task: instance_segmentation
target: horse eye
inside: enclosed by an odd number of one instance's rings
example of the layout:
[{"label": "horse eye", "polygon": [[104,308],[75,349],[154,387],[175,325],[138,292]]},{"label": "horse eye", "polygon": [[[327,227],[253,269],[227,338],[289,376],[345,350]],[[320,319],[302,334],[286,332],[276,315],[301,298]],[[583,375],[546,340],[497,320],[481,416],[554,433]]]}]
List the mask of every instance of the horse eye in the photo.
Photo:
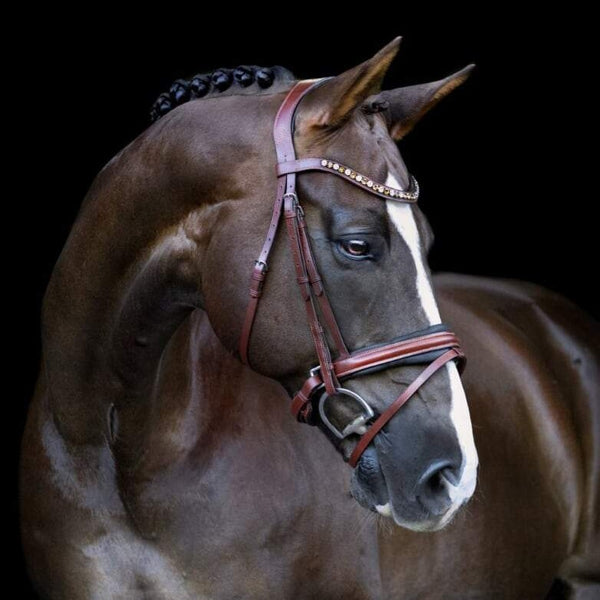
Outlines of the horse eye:
[{"label": "horse eye", "polygon": [[370,247],[369,243],[364,240],[356,239],[350,239],[348,240],[342,240],[339,242],[339,246],[343,253],[349,257],[355,259],[367,258],[371,256]]}]

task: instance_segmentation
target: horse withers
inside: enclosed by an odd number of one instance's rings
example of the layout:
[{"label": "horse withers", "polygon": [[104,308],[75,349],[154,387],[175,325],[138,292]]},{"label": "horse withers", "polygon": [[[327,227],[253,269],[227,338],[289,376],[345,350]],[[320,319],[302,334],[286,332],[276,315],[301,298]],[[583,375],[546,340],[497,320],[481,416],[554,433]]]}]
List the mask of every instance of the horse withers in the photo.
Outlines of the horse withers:
[{"label": "horse withers", "polygon": [[[43,362],[23,442],[21,489],[23,539],[31,576],[40,593],[49,598],[239,598],[543,597],[557,575],[584,594],[598,577],[597,550],[598,376],[592,325],[565,301],[530,286],[450,276],[433,285],[425,259],[433,235],[415,200],[419,192],[395,145],[435,103],[466,79],[468,69],[437,82],[381,92],[380,83],[398,48],[397,39],[368,61],[339,76],[307,85],[289,111],[287,156],[280,156],[283,140],[271,137],[276,116],[298,84],[280,67],[251,82],[225,70],[178,95],[186,102],[172,111],[178,94],[155,110],[165,115],[105,166],[91,187],[53,274],[42,308]],[[478,494],[466,511],[458,511],[475,492],[478,460],[466,398],[457,367],[460,357],[457,338],[442,325],[437,301],[470,357],[465,377],[482,465]],[[300,425],[289,415],[289,396],[294,397],[296,415],[323,431]],[[401,527],[389,531],[376,523],[387,517]],[[301,170],[300,161],[316,158],[315,169]],[[268,265],[260,259],[268,242]]]}]

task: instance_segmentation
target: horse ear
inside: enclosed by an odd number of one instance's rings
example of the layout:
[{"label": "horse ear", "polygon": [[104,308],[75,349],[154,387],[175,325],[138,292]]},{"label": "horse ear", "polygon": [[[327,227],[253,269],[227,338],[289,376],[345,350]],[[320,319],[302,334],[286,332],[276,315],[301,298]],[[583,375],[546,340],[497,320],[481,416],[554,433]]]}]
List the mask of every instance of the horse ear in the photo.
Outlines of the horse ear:
[{"label": "horse ear", "polygon": [[337,76],[325,81],[312,91],[308,95],[303,102],[302,113],[302,120],[306,119],[309,124],[319,127],[327,126],[334,127],[340,125],[350,116],[352,112],[370,96],[380,91],[381,83],[388,68],[397,53],[401,38],[397,37],[382,49],[370,59],[355,67]]},{"label": "horse ear", "polygon": [[388,113],[390,134],[396,141],[402,139],[427,112],[443,98],[460,85],[468,78],[475,65],[471,64],[459,71],[439,81],[399,88],[381,93],[368,99],[363,105],[363,109],[367,112],[379,112],[378,107],[384,107]]}]

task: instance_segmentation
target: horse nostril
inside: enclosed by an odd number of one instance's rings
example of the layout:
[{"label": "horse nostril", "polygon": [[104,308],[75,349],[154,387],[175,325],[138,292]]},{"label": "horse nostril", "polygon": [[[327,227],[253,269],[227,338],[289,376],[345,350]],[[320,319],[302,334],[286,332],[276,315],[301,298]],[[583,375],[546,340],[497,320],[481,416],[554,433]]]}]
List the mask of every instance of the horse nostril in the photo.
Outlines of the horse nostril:
[{"label": "horse nostril", "polygon": [[431,480],[435,480],[439,479],[441,471],[447,469],[451,469],[452,465],[449,461],[433,461],[427,468],[423,473],[420,478],[418,482],[419,486],[430,485]]},{"label": "horse nostril", "polygon": [[440,471],[440,475],[450,482],[455,487],[459,485],[461,477],[460,469],[459,469],[454,465],[450,464],[449,466],[445,468]]},{"label": "horse nostril", "polygon": [[439,460],[431,463],[423,473],[420,478],[417,484],[417,494],[422,504],[433,514],[440,515],[447,511],[451,504],[451,500],[447,488],[447,482],[455,486],[460,482],[460,469],[450,461],[446,460]]}]

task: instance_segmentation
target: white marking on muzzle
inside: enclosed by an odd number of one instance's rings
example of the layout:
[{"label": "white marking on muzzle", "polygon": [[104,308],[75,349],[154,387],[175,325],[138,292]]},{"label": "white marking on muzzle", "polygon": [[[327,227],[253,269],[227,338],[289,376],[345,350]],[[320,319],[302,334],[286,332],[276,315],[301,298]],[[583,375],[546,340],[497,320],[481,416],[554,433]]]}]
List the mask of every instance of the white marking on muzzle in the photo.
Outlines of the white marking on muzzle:
[{"label": "white marking on muzzle", "polygon": [[[463,463],[463,474],[457,487],[447,482],[449,495],[455,505],[456,509],[470,497],[474,491],[477,473],[478,457],[474,442],[470,416],[465,394],[456,365],[452,362],[446,365],[449,377],[451,392],[451,405],[450,418],[454,426],[462,453]],[[408,203],[386,200],[386,206],[389,217],[400,235],[408,246],[416,268],[416,287],[424,311],[430,326],[441,323],[440,313],[434,296],[432,286],[424,262],[420,238],[412,206]],[[388,173],[385,185],[399,189],[403,188],[392,173]]]},{"label": "white marking on muzzle", "polygon": [[463,459],[463,472],[458,486],[449,484],[448,491],[452,502],[460,505],[470,498],[475,489],[477,476],[478,456],[475,445],[471,420],[467,400],[457,367],[454,362],[448,362],[446,366],[450,382],[452,401],[450,415],[451,420],[455,428]]}]

